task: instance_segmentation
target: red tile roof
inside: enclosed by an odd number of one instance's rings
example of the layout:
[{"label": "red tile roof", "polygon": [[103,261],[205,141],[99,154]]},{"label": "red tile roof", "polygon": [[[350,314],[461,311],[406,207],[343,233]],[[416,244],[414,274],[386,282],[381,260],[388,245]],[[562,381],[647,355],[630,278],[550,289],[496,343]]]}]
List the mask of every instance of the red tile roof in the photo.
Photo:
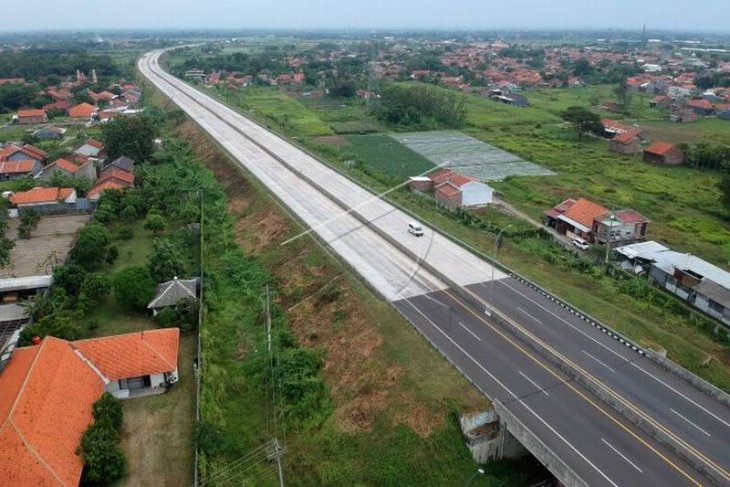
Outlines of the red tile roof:
[{"label": "red tile roof", "polygon": [[165,328],[114,336],[73,342],[73,347],[77,349],[99,369],[104,376],[111,380],[168,372],[177,369],[177,361],[179,342],[179,328]]},{"label": "red tile roof", "polygon": [[434,185],[440,184],[448,180],[451,176],[455,174],[452,170],[448,169],[441,169],[437,171],[430,174],[429,178],[433,181]]},{"label": "red tile roof", "polygon": [[37,204],[57,202],[64,200],[73,194],[74,190],[73,188],[64,188],[52,187],[48,188],[44,187],[36,187],[28,191],[16,193],[10,196],[10,202],[15,205],[22,204]]},{"label": "red tile roof", "polygon": [[629,144],[635,141],[639,133],[639,131],[635,129],[631,129],[633,130],[628,130],[615,136],[611,140],[615,141],[621,144]]},{"label": "red tile roof", "polygon": [[43,117],[47,114],[44,110],[40,109],[26,109],[24,110],[18,110],[17,114],[19,118],[32,117]]},{"label": "red tile roof", "polygon": [[710,110],[714,109],[714,105],[708,101],[704,99],[694,99],[689,101],[688,100],[687,105],[694,108],[701,108],[706,110]]},{"label": "red tile roof", "polygon": [[38,160],[42,160],[46,158],[48,154],[32,145],[25,145],[21,147],[14,145],[8,145],[0,149],[0,160],[4,160],[19,152],[23,153],[31,158]]},{"label": "red tile roof", "polygon": [[628,209],[615,212],[615,216],[621,221],[626,224],[631,224],[644,223],[649,221],[648,219],[636,211],[632,209]]},{"label": "red tile roof", "polygon": [[87,103],[82,103],[71,107],[68,109],[68,113],[69,117],[74,118],[89,118],[92,114],[96,112],[96,107]]},{"label": "red tile roof", "polygon": [[89,145],[96,148],[102,151],[105,147],[103,143],[95,139],[87,139],[85,142],[86,145]]},{"label": "red tile roof", "polygon": [[104,170],[100,173],[99,182],[103,182],[109,180],[118,180],[115,182],[124,183],[129,185],[133,185],[135,180],[135,175],[131,172],[120,169],[113,167],[111,167]]},{"label": "red tile roof", "polygon": [[677,147],[670,143],[661,141],[657,141],[652,144],[647,148],[646,147],[645,152],[656,155],[660,156],[664,156],[676,150],[678,150]]},{"label": "red tile roof", "polygon": [[599,216],[608,212],[608,210],[600,205],[584,198],[580,198],[566,211],[562,214],[567,218],[576,222],[588,228],[592,227],[594,219]]},{"label": "red tile roof", "polygon": [[79,170],[81,166],[62,158],[60,158],[47,166],[46,169],[50,168],[54,166],[72,174]]},{"label": "red tile roof", "polygon": [[445,182],[436,187],[435,191],[442,194],[446,196],[453,196],[460,193],[462,191],[458,187],[449,182]]},{"label": "red tile roof", "polygon": [[16,160],[12,161],[0,161],[0,174],[21,174],[28,173],[32,172],[35,165],[37,161],[31,160]]},{"label": "red tile roof", "polygon": [[14,352],[5,370],[0,375],[0,434],[0,484],[20,486],[78,485],[83,467],[82,460],[76,453],[82,434],[92,421],[91,406],[103,393],[104,385],[102,380],[73,350],[66,341],[48,337],[39,346],[20,348]]},{"label": "red tile roof", "polygon": [[90,198],[107,190],[124,190],[127,186],[123,185],[107,179],[106,181],[99,182],[90,189],[87,193],[87,197]]},{"label": "red tile roof", "polygon": [[459,174],[455,174],[449,178],[449,182],[454,185],[460,188],[462,186],[466,184],[471,182],[478,181],[477,179],[466,176]]}]

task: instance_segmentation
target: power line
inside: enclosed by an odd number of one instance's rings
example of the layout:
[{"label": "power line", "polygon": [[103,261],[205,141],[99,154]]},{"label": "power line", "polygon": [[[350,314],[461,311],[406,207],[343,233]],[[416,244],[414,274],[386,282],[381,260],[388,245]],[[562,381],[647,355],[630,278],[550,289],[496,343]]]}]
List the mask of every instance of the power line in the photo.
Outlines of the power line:
[{"label": "power line", "polygon": [[268,442],[260,446],[255,449],[248,452],[242,456],[232,462],[222,470],[201,482],[200,487],[204,486],[226,474],[231,470],[253,458],[263,453],[266,453],[269,444]]}]

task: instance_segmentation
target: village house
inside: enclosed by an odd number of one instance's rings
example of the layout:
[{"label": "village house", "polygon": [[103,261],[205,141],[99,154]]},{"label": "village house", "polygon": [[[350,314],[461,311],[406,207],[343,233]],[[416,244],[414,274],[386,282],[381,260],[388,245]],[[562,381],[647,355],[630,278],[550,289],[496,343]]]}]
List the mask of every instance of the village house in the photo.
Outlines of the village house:
[{"label": "village house", "polygon": [[610,212],[606,208],[589,200],[581,197],[579,200],[569,199],[550,209],[545,212],[545,222],[547,226],[554,227],[559,234],[567,236],[571,238],[581,238],[589,242],[594,242],[593,228],[595,219]]},{"label": "village house", "polygon": [[656,242],[650,241],[616,248],[615,252],[620,261],[620,265],[637,273],[649,271],[649,280],[659,287],[685,301],[709,316],[720,321],[726,325],[730,325],[730,274],[716,266],[695,256],[674,251]]},{"label": "village house", "polygon": [[161,309],[169,307],[174,307],[183,301],[189,299],[197,300],[198,294],[198,288],[199,284],[198,279],[178,279],[176,276],[175,279],[159,284],[154,298],[150,302],[146,308],[152,310],[154,317]]},{"label": "village house", "polygon": [[670,116],[670,121],[674,122],[685,123],[691,123],[695,122],[699,119],[699,115],[693,110],[689,108],[680,108],[673,111],[673,112]]},{"label": "village house", "polygon": [[41,141],[58,140],[62,138],[64,133],[65,133],[65,129],[56,127],[43,127],[33,132],[33,137]]},{"label": "village house", "polygon": [[17,208],[21,208],[45,205],[54,205],[64,203],[75,203],[77,199],[77,195],[75,189],[71,188],[45,187],[35,187],[30,190],[11,194],[9,198],[10,203]]},{"label": "village house", "polygon": [[111,167],[123,170],[123,171],[132,172],[134,171],[134,160],[123,155],[108,164],[105,169]]},{"label": "village house", "polygon": [[70,118],[81,119],[90,119],[97,111],[96,107],[86,102],[70,107],[67,112]]},{"label": "village house", "polygon": [[648,230],[649,220],[639,213],[631,209],[626,209],[613,212],[608,212],[595,218],[592,227],[592,232],[596,242],[602,243],[611,242],[609,243],[643,240],[646,236]]},{"label": "village house", "polygon": [[11,145],[7,145],[0,149],[0,161],[9,161],[32,160],[41,163],[47,158],[48,154],[34,146],[27,144],[22,146]]},{"label": "village house", "polygon": [[41,109],[26,109],[22,110],[18,110],[17,115],[17,120],[19,124],[29,125],[32,124],[38,124],[47,122],[48,118],[45,110]]},{"label": "village house", "polygon": [[83,461],[77,452],[83,433],[93,421],[92,406],[106,391],[121,399],[161,392],[178,380],[179,328],[168,328],[73,342],[48,336],[36,345],[17,348],[0,367],[0,462],[0,485],[11,485],[20,487],[44,485],[79,485],[83,469]]},{"label": "village house", "polygon": [[83,163],[79,164],[61,158],[46,166],[37,177],[40,181],[50,182],[56,174],[68,177],[72,179],[78,179],[85,178],[93,183],[97,178],[96,169],[91,161],[87,161]]},{"label": "village house", "polygon": [[634,130],[630,130],[614,136],[614,137],[609,140],[608,151],[629,155],[637,154],[641,152],[641,142],[638,136],[638,132]]},{"label": "village house", "polygon": [[126,167],[133,168],[134,161],[128,158],[122,156],[104,168],[100,173],[95,185],[88,191],[87,198],[92,201],[98,201],[104,191],[111,190],[121,191],[134,185],[135,177],[133,172],[121,168]]},{"label": "village house", "polygon": [[26,159],[27,160],[11,161],[0,161],[0,180],[10,180],[19,179],[27,177],[34,177],[41,171],[42,165],[37,161]]},{"label": "village house", "polygon": [[477,179],[461,175],[449,169],[444,169],[434,173],[428,177],[411,177],[409,183],[412,190],[423,192],[433,191],[435,199],[443,205],[450,208],[465,207],[482,207],[492,203],[494,190],[490,187]]},{"label": "village house", "polygon": [[699,116],[706,116],[715,114],[715,109],[714,105],[710,102],[704,99],[693,99],[686,102],[686,108],[690,109],[695,112]]},{"label": "village house", "polygon": [[97,158],[103,157],[103,153],[105,148],[103,143],[97,140],[93,139],[87,139],[83,144],[74,150],[74,153],[79,155]]},{"label": "village house", "polygon": [[645,149],[643,153],[643,160],[648,163],[662,165],[682,165],[684,156],[681,150],[677,146],[663,141],[657,141]]}]

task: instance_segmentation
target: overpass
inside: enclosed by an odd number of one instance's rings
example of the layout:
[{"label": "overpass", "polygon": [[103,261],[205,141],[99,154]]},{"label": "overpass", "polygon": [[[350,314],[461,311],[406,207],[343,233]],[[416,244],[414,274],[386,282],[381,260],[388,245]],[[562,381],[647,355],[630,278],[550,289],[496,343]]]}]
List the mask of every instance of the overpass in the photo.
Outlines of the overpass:
[{"label": "overpass", "polygon": [[493,269],[491,263],[429,227],[422,238],[411,237],[405,229],[413,217],[334,170],[244,116],[165,72],[159,65],[160,50],[142,56],[138,65],[141,72],[226,150],[235,162],[262,182],[287,209],[405,317],[478,388],[494,402],[509,430],[566,485],[683,485],[730,484],[730,409],[720,393],[712,397],[648,358],[645,352],[590,318],[501,267]]}]

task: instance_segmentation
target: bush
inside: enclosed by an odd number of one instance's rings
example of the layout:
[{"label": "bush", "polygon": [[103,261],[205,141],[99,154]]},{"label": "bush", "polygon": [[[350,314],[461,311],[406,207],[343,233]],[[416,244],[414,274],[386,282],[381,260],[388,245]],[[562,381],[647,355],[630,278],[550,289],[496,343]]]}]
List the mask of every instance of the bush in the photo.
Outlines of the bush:
[{"label": "bush", "polygon": [[95,421],[101,421],[108,420],[114,428],[115,430],[119,431],[122,425],[123,419],[123,410],[121,402],[107,391],[93,404],[92,413]]},{"label": "bush", "polygon": [[106,258],[106,262],[111,265],[115,262],[119,255],[119,250],[117,246],[115,245],[111,245],[108,249]]},{"label": "bush", "polygon": [[82,302],[87,306],[93,306],[101,303],[111,290],[111,283],[109,278],[103,274],[95,273],[87,275],[80,288],[79,301]]},{"label": "bush", "polygon": [[71,257],[73,261],[88,270],[93,270],[106,259],[107,247],[109,245],[111,238],[109,231],[101,223],[91,223],[80,231],[75,245],[71,252]]},{"label": "bush", "polygon": [[88,273],[84,268],[77,264],[71,264],[63,266],[56,267],[53,272],[53,280],[54,286],[62,288],[69,296],[76,296],[80,291],[82,285],[87,277]]},{"label": "bush", "polygon": [[120,436],[109,420],[103,420],[94,422],[83,434],[79,452],[85,464],[82,476],[82,485],[109,485],[123,476],[126,471],[126,460],[120,445]]},{"label": "bush", "polygon": [[149,302],[154,297],[155,289],[155,283],[149,273],[148,269],[141,267],[128,267],[118,273],[114,280],[113,286],[115,298],[118,304],[125,308],[133,310],[144,310]]},{"label": "bush", "polygon": [[171,307],[166,307],[161,310],[155,315],[154,320],[157,325],[163,328],[175,326],[177,322],[178,315],[175,309]]},{"label": "bush", "polygon": [[164,230],[165,226],[165,220],[163,216],[158,213],[150,213],[145,220],[143,225],[145,229],[152,231],[154,235],[158,235]]},{"label": "bush", "polygon": [[155,240],[153,247],[153,251],[148,260],[148,268],[153,279],[157,282],[164,282],[186,273],[186,266],[183,257],[183,249],[170,239],[165,239],[161,240]]},{"label": "bush", "polygon": [[125,226],[120,229],[118,233],[118,238],[124,240],[131,240],[134,236],[134,232],[131,226]]}]

